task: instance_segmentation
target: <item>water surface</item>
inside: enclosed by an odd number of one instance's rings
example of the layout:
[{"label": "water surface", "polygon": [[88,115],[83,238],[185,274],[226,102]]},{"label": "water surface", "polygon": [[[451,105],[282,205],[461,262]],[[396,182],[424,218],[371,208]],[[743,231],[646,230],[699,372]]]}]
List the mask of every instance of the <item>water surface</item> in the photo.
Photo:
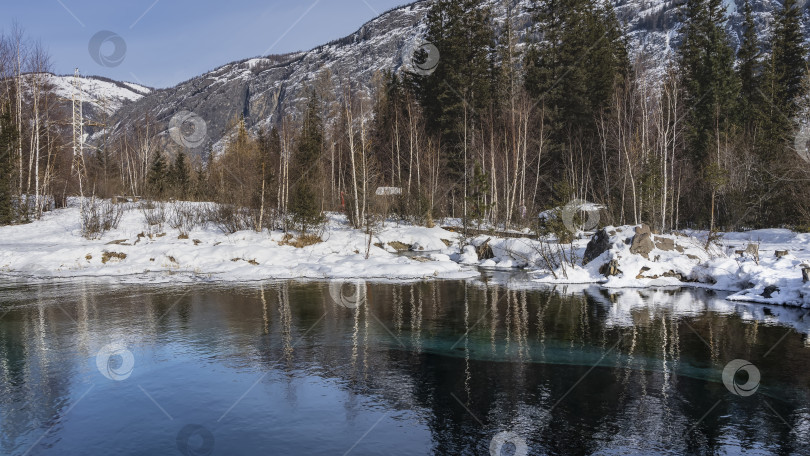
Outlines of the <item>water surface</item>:
[{"label": "water surface", "polygon": [[[366,295],[357,295],[354,284],[319,282],[273,282],[249,285],[121,286],[87,283],[5,285],[0,294],[0,454],[114,454],[123,455],[190,454],[422,455],[487,455],[500,444],[502,454],[533,454],[810,454],[810,325],[803,310],[731,303],[710,292],[698,290],[627,290],[612,292],[591,288],[532,289],[507,276],[478,281],[436,281],[408,284],[368,283]],[[752,395],[737,395],[722,382],[722,370],[735,359],[748,360],[762,377]],[[737,374],[736,385],[747,384],[747,373]]]}]

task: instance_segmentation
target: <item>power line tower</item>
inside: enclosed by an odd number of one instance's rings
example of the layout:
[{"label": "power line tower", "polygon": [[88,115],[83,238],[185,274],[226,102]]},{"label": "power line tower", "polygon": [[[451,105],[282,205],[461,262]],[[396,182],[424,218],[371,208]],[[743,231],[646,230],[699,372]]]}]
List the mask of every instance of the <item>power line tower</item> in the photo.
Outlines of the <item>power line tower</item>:
[{"label": "power line tower", "polygon": [[[80,207],[83,213],[84,201],[84,197],[83,186],[86,175],[86,170],[83,150],[84,148],[84,132],[83,101],[80,72],[76,67],[72,84],[74,89],[72,98],[73,116],[72,126],[73,138],[73,158],[71,168],[71,174],[75,170],[78,176],[80,199]],[[84,224],[82,216],[82,226]]]}]

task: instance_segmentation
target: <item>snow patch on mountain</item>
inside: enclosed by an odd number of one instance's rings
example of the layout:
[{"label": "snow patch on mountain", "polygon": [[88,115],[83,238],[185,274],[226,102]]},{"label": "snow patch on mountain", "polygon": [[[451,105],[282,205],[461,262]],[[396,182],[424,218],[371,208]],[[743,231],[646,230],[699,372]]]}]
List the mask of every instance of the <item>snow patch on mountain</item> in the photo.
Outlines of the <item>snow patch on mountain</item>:
[{"label": "snow patch on mountain", "polygon": [[[90,77],[79,77],[81,100],[107,114],[112,114],[119,110],[124,104],[136,101],[153,92],[151,88],[128,82],[119,82],[105,79]],[[75,91],[74,76],[60,76],[48,74],[48,82],[53,85],[54,93],[59,97],[65,100],[72,100]]]}]

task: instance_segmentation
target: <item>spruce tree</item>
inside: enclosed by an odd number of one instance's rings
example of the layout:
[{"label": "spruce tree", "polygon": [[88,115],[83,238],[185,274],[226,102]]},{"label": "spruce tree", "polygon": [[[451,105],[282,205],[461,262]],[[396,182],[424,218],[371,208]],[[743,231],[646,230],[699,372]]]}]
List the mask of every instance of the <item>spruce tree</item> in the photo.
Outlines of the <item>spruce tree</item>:
[{"label": "spruce tree", "polygon": [[722,0],[688,0],[682,30],[683,42],[679,52],[682,85],[685,89],[687,105],[691,108],[687,119],[689,146],[696,163],[707,166],[714,155],[718,134],[728,131],[731,126],[739,88],[734,66],[734,54],[725,30],[726,18]]},{"label": "spruce tree", "polygon": [[265,129],[260,129],[258,133],[257,139],[259,151],[259,160],[267,166],[269,166],[273,163],[278,160],[281,150],[281,145],[280,136],[277,128],[274,125],[268,133]]},{"label": "spruce tree", "polygon": [[490,185],[489,180],[479,161],[475,161],[474,172],[470,184],[470,191],[468,195],[468,201],[471,207],[470,216],[477,221],[479,229],[491,205],[487,202],[490,195]]},{"label": "spruce tree", "polygon": [[383,76],[383,84],[378,92],[374,105],[373,120],[371,130],[371,141],[374,145],[385,176],[383,181],[390,182],[394,185],[401,185],[398,179],[403,171],[398,165],[394,155],[396,148],[396,140],[395,135],[404,133],[404,127],[398,126],[406,117],[402,82],[396,74],[389,72]]},{"label": "spruce tree", "polygon": [[788,139],[791,135],[793,128],[792,122],[798,113],[798,99],[801,92],[802,82],[807,66],[805,59],[807,51],[804,46],[804,39],[801,29],[801,12],[795,0],[785,0],[783,8],[775,14],[775,24],[772,41],[772,55],[768,72],[771,102],[777,111],[770,117],[777,123],[769,133],[781,141]]},{"label": "spruce tree", "polygon": [[753,130],[762,101],[761,92],[761,83],[762,71],[760,59],[760,45],[754,20],[753,11],[749,0],[746,0],[743,8],[744,18],[741,44],[737,54],[738,66],[737,72],[740,83],[739,104],[739,121],[749,132]]},{"label": "spruce tree", "polygon": [[10,106],[6,105],[3,109],[0,109],[0,225],[6,225],[14,222],[14,217],[12,175],[12,159],[14,147],[17,142],[17,133],[13,123]]},{"label": "spruce tree", "polygon": [[763,189],[759,192],[769,196],[762,206],[761,218],[771,223],[795,223],[801,216],[796,199],[796,193],[802,193],[802,177],[795,175],[799,158],[793,149],[803,76],[806,70],[806,51],[800,23],[801,13],[795,0],[785,0],[783,7],[775,13],[774,27],[771,39],[771,54],[764,71],[762,95],[764,99],[760,118],[763,132],[757,139],[757,149],[767,171],[763,173]]},{"label": "spruce tree", "polygon": [[162,152],[158,151],[148,173],[147,179],[148,185],[148,189],[151,195],[156,198],[161,198],[164,196],[167,189],[168,167]]},{"label": "spruce tree", "polygon": [[713,228],[716,220],[717,196],[727,180],[726,172],[720,164],[721,148],[735,128],[736,106],[739,94],[739,82],[734,67],[735,56],[725,29],[726,17],[722,0],[687,0],[681,33],[683,39],[679,54],[679,60],[684,97],[688,111],[685,119],[687,148],[692,158],[690,162],[700,180],[691,189],[692,194],[690,201],[695,207],[697,221]]},{"label": "spruce tree", "polygon": [[599,149],[596,119],[610,109],[614,95],[629,72],[629,59],[625,37],[615,13],[608,3],[600,4],[586,0],[535,0],[533,9],[538,40],[529,47],[525,60],[526,74],[524,82],[527,92],[541,105],[548,136],[545,152],[550,159],[550,174],[564,173],[565,151],[581,150],[584,162],[596,163]]},{"label": "spruce tree", "polygon": [[204,163],[199,163],[196,167],[195,171],[193,191],[192,192],[194,198],[198,201],[208,201],[212,195],[211,188],[209,181],[209,174]]},{"label": "spruce tree", "polygon": [[615,89],[629,71],[629,60],[626,41],[621,26],[611,5],[594,3],[584,0],[540,0],[535,2],[534,13],[542,40],[530,47],[526,61],[527,68],[525,82],[527,91],[534,97],[542,100],[552,116],[557,129],[566,128],[582,131],[593,131],[595,114],[608,107]]},{"label": "spruce tree", "polygon": [[180,151],[177,155],[170,171],[171,183],[177,198],[184,199],[188,195],[190,178],[190,172],[185,152]]},{"label": "spruce tree", "polygon": [[439,52],[439,63],[434,72],[426,76],[412,75],[420,96],[420,100],[432,132],[440,135],[451,177],[456,180],[464,173],[463,148],[465,126],[464,120],[475,121],[478,115],[486,111],[490,104],[492,92],[490,72],[491,64],[491,53],[495,47],[489,7],[482,6],[482,0],[435,0],[428,13],[426,40],[436,46]]},{"label": "spruce tree", "polygon": [[323,183],[320,165],[323,143],[323,123],[321,117],[321,104],[318,94],[313,90],[310,95],[304,116],[302,128],[297,143],[296,153],[292,159],[297,180],[292,188],[289,205],[294,221],[305,233],[313,226],[321,222],[323,218],[320,203],[318,199],[318,191]]}]

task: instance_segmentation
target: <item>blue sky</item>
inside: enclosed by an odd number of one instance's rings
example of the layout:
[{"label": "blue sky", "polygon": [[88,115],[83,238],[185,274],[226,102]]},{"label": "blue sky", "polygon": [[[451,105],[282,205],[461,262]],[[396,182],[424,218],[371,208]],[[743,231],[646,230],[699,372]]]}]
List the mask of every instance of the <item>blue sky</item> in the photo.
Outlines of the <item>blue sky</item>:
[{"label": "blue sky", "polygon": [[[17,21],[31,39],[39,39],[52,57],[54,73],[72,73],[76,66],[86,75],[99,75],[156,87],[168,87],[232,61],[255,56],[308,49],[354,32],[364,23],[390,8],[410,2],[407,0],[237,0],[215,1],[172,0],[25,0],[21,1],[6,1],[2,8],[6,23],[0,23],[2,31],[8,31],[13,20]],[[126,44],[126,54],[118,66],[106,66],[96,62],[88,49],[91,39],[100,31],[109,31],[121,37]],[[113,42],[108,40],[101,45],[101,55],[111,55],[115,49]]]}]

